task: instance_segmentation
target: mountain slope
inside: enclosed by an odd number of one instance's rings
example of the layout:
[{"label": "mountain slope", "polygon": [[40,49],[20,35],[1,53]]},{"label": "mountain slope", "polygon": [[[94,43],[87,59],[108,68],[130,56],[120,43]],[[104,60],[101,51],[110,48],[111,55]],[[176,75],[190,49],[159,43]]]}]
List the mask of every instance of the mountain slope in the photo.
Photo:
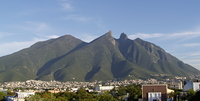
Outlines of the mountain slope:
[{"label": "mountain slope", "polygon": [[[29,48],[25,49],[22,50],[13,54],[6,56],[0,58],[0,81],[6,81],[21,80],[34,79],[38,76],[36,74],[41,67],[42,66],[47,62],[50,60],[63,55],[71,51],[77,47],[77,48],[83,44],[85,44],[84,42],[78,39],[77,39],[70,35],[66,35],[56,39],[51,39],[43,42],[39,42],[33,45]],[[12,73],[13,77],[10,76]]]},{"label": "mountain slope", "polygon": [[119,49],[126,59],[127,60],[147,70],[157,73],[172,74],[170,75],[184,76],[188,74],[189,72],[187,71],[190,71],[190,73],[198,74],[199,72],[198,70],[193,67],[183,63],[183,62],[179,60],[173,56],[166,52],[161,48],[152,43],[141,40],[143,39],[138,38],[134,40],[129,40],[125,34],[122,34],[120,38],[119,40],[118,38],[119,45]]},{"label": "mountain slope", "polygon": [[[83,47],[79,50],[77,50],[68,55],[67,55],[58,62],[49,67],[55,71],[53,71],[55,79],[58,80],[62,81],[73,80],[83,81],[104,80],[109,80],[115,78],[125,77],[129,75],[132,72],[133,76],[141,77],[141,74],[133,73],[133,70],[141,70],[137,66],[125,60],[116,46],[116,42],[114,38],[112,36],[112,32],[109,32],[104,35],[98,38],[87,45]],[[46,79],[44,74],[42,79],[46,81]],[[64,63],[62,66],[59,64]],[[147,73],[144,70],[143,73]],[[49,75],[50,77],[50,71],[49,73],[48,77]],[[55,67],[60,67],[58,68]]]},{"label": "mountain slope", "polygon": [[168,74],[174,76],[188,76],[188,74],[199,74],[200,71],[191,66],[186,64],[179,60],[175,57],[166,52],[161,48],[152,43],[143,40],[138,38],[134,40],[129,39],[126,34],[122,33],[119,39],[113,38],[111,30],[109,32],[96,39],[89,43],[86,43],[70,35],[66,35],[58,38],[36,43],[29,48],[24,49],[18,52],[0,58],[0,81],[22,81],[30,79],[50,80],[53,79],[61,81],[83,81],[106,80],[110,80],[116,78],[121,78],[132,79],[139,78],[143,79],[151,77],[152,74]]}]

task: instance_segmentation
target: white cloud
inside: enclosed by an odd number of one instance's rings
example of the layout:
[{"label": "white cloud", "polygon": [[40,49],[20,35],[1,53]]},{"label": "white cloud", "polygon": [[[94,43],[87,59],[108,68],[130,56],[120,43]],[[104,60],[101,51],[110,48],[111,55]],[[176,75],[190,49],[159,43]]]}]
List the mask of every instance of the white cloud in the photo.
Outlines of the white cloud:
[{"label": "white cloud", "polygon": [[73,20],[81,22],[84,22],[89,21],[93,19],[92,17],[85,17],[77,15],[69,15],[65,17],[62,19],[69,20]]},{"label": "white cloud", "polygon": [[46,38],[50,39],[53,38],[57,38],[61,36],[55,35],[48,35],[50,36],[46,36]]},{"label": "white cloud", "polygon": [[61,7],[61,10],[68,11],[73,11],[74,9],[74,7],[72,5],[72,1],[70,0],[58,0],[61,2],[59,3]]},{"label": "white cloud", "polygon": [[0,44],[0,56],[2,56],[10,54],[18,51],[22,49],[27,48],[36,43],[36,42],[43,41],[47,40],[51,38],[56,38],[60,36],[54,35],[48,35],[50,36],[46,36],[39,38],[33,38],[33,39],[29,41],[25,41],[17,42],[17,41],[5,43]]},{"label": "white cloud", "polygon": [[48,24],[43,22],[41,22],[27,21],[19,25],[13,25],[13,28],[17,29],[18,31],[19,29],[24,31],[25,34],[27,30],[27,34],[52,34],[54,30],[55,29]]},{"label": "white cloud", "polygon": [[74,9],[71,4],[67,3],[61,3],[62,9],[66,11],[70,11],[74,10]]},{"label": "white cloud", "polygon": [[138,37],[143,39],[156,38],[162,37],[166,34],[158,33],[148,34],[142,33],[138,33],[136,34],[128,36],[132,39],[138,38]]},{"label": "white cloud", "polygon": [[41,37],[46,40],[48,39],[52,39],[53,38],[54,39],[59,37],[61,36],[55,35],[48,35],[40,34],[36,34],[40,37]]},{"label": "white cloud", "polygon": [[35,43],[35,42],[40,41],[42,40],[34,39],[34,40],[22,42],[12,42],[0,44],[0,56],[7,55],[11,53],[15,52],[28,47]]},{"label": "white cloud", "polygon": [[196,31],[189,31],[177,33],[170,34],[165,37],[167,39],[180,39],[179,42],[190,40],[194,38],[200,37],[200,31],[198,30],[194,30]]},{"label": "white cloud", "polygon": [[194,47],[199,46],[200,48],[200,43],[190,43],[186,44],[183,44],[183,46],[188,47]]},{"label": "white cloud", "polygon": [[200,59],[187,59],[182,61],[184,61],[184,62],[189,64],[190,65],[191,65],[196,68],[200,70],[200,64],[199,63]]},{"label": "white cloud", "polygon": [[79,34],[79,36],[75,36],[75,37],[80,39],[86,42],[90,42],[99,37],[100,36],[96,36],[91,34],[90,34],[83,33]]},{"label": "white cloud", "polygon": [[200,71],[200,62],[199,64],[200,58],[200,51],[196,50],[198,51],[191,52],[187,52],[183,53],[179,52],[174,53],[178,58],[179,56],[179,59],[190,65],[192,65],[194,67],[198,68]]},{"label": "white cloud", "polygon": [[131,35],[130,34],[130,38],[131,38],[133,39],[138,37],[143,39],[147,39],[158,38],[164,40],[179,39],[179,43],[180,42],[188,40],[195,38],[200,37],[200,28],[198,27],[199,28],[192,31],[188,31],[176,33],[139,33]]},{"label": "white cloud", "polygon": [[190,58],[195,59],[200,59],[200,51],[195,51],[197,52],[188,52],[183,54],[185,55],[178,53],[183,56],[181,57],[184,59],[192,59]]},{"label": "white cloud", "polygon": [[11,35],[13,35],[13,33],[4,32],[0,32],[0,38]]},{"label": "white cloud", "polygon": [[29,30],[37,32],[41,31],[45,31],[51,29],[48,24],[47,24],[43,22],[37,22],[27,21],[26,24],[26,26],[21,27],[25,29],[25,30]]}]

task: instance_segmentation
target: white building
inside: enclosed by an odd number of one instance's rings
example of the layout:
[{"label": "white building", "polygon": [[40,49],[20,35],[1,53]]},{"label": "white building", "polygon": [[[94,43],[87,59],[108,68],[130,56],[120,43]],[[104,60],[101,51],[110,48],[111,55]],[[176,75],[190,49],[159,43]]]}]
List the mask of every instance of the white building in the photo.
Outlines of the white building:
[{"label": "white building", "polygon": [[156,98],[156,101],[161,101],[161,92],[148,92],[148,101],[154,101]]},{"label": "white building", "polygon": [[81,88],[71,88],[70,91],[71,92],[76,92],[79,91],[77,90]]},{"label": "white building", "polygon": [[113,86],[104,86],[100,85],[96,87],[95,86],[95,91],[108,91],[113,89],[115,87]]},{"label": "white building", "polygon": [[7,96],[5,97],[6,101],[25,101],[25,98],[30,96],[31,95],[35,95],[35,92],[16,92],[15,96]]},{"label": "white building", "polygon": [[193,89],[195,91],[199,91],[200,89],[200,82],[196,82],[190,81],[184,86],[183,91],[187,91],[191,89]]}]

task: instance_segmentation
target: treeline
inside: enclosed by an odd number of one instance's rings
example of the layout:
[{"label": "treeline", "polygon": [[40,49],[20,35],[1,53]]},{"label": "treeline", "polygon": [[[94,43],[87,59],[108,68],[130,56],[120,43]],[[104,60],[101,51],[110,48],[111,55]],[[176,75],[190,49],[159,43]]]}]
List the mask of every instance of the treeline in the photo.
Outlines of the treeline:
[{"label": "treeline", "polygon": [[116,99],[111,95],[107,94],[109,93],[104,93],[100,95],[98,95],[94,93],[90,93],[83,89],[79,89],[76,93],[70,92],[64,92],[53,94],[49,92],[36,93],[35,95],[30,97],[26,98],[26,101],[117,101],[117,99]]},{"label": "treeline", "polygon": [[187,101],[185,100],[190,101],[200,101],[200,91],[196,91],[196,92],[192,89],[191,89],[186,92],[182,92],[182,90],[178,89],[174,89],[175,92],[171,93],[167,96],[169,96],[169,98],[173,98],[174,100],[175,101]]},{"label": "treeline", "polygon": [[[58,93],[53,93],[47,92],[49,91],[34,93],[36,94],[26,98],[25,97],[25,101],[124,101],[125,99],[129,101],[138,101],[139,98],[142,98],[142,92],[141,85],[131,85],[127,86],[120,86],[116,88],[114,88],[110,91],[104,92],[105,93],[90,92],[84,89],[85,88],[80,88],[76,93],[67,91]],[[168,94],[168,97],[173,99],[175,101],[186,101],[184,100],[193,101],[200,101],[200,91],[195,92],[193,89],[192,91],[192,89],[186,92],[182,92],[182,90],[178,89],[174,89],[175,92]],[[4,101],[4,96],[8,96],[5,93],[1,92],[0,93],[0,101]],[[13,93],[9,92],[8,91],[8,95],[13,95]]]},{"label": "treeline", "polygon": [[54,94],[53,94],[49,92],[36,93],[36,94],[27,98],[26,97],[26,101],[120,101],[118,100],[122,101],[126,99],[131,100],[138,99],[140,97],[141,99],[141,92],[142,94],[141,87],[141,86],[134,85],[130,85],[128,86],[121,86],[117,88],[112,89],[111,91],[105,92],[101,94],[99,94],[96,92],[89,92],[83,88],[80,88],[76,93],[65,91],[67,92],[62,92]]}]

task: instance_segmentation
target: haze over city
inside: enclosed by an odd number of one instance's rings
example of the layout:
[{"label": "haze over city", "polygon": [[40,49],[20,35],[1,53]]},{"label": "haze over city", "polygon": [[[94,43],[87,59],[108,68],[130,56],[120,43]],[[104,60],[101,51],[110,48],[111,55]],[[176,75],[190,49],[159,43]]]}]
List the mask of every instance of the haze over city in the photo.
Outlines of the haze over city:
[{"label": "haze over city", "polygon": [[142,39],[153,43],[159,46],[169,53],[183,61],[193,66],[198,69],[200,69],[200,40],[199,42],[200,34],[200,17],[199,8],[200,1],[174,1],[170,0],[166,1],[147,1],[143,0],[137,1],[127,0],[129,1],[101,0],[100,1],[94,0],[81,1],[73,0],[33,0],[35,1],[20,0],[12,1],[2,0],[0,4],[0,10],[1,20],[0,27],[0,56],[4,56],[28,47],[39,41],[43,41],[47,40],[51,38],[56,38],[64,35],[69,34],[84,41],[89,42],[111,30],[112,30],[114,38],[119,38],[120,33],[126,33],[130,39],[134,39],[138,37]]}]

